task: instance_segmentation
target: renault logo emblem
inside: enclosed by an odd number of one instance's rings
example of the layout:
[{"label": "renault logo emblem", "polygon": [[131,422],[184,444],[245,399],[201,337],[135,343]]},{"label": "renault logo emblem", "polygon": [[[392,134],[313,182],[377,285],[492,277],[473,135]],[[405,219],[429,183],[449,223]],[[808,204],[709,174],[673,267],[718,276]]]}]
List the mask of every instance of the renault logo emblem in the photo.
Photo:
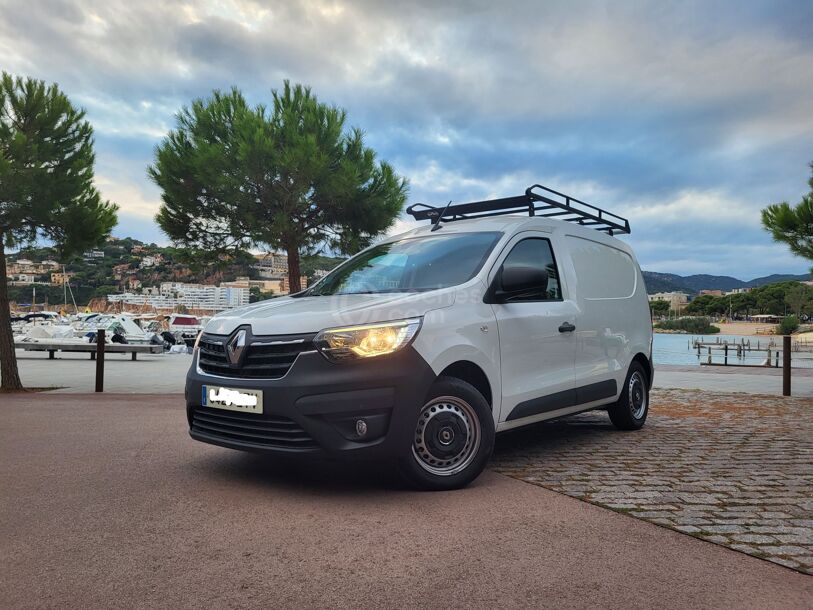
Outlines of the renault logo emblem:
[{"label": "renault logo emblem", "polygon": [[229,340],[226,347],[229,361],[233,365],[238,365],[246,344],[246,331],[242,329],[234,334]]}]

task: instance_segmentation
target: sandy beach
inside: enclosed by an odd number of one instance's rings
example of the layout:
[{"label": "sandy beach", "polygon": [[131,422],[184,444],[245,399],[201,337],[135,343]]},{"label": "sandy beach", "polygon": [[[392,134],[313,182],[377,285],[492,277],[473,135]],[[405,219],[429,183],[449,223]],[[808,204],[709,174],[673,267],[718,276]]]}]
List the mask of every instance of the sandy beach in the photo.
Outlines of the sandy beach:
[{"label": "sandy beach", "polygon": [[[775,329],[776,324],[767,324],[763,322],[737,322],[713,322],[714,326],[720,327],[720,334],[724,335],[754,336],[758,334],[763,335],[767,334],[764,329],[773,327]],[[763,329],[763,332],[757,334],[757,329]]]}]

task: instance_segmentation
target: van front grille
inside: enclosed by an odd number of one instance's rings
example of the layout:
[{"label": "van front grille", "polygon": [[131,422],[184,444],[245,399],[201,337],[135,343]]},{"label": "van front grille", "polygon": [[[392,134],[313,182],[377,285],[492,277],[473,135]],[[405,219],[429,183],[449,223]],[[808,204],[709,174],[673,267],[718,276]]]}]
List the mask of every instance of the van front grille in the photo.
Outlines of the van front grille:
[{"label": "van front grille", "polygon": [[236,412],[226,412],[222,410],[196,406],[192,413],[191,430],[224,441],[233,441],[257,446],[300,450],[315,449],[317,445],[310,435],[293,420],[281,416],[268,417]]},{"label": "van front grille", "polygon": [[204,334],[199,342],[199,366],[203,372],[225,377],[261,379],[276,379],[284,376],[301,353],[315,350],[313,340],[315,334],[300,335],[256,336],[247,338],[246,353],[239,366],[229,363],[226,346],[230,336],[225,336]]}]

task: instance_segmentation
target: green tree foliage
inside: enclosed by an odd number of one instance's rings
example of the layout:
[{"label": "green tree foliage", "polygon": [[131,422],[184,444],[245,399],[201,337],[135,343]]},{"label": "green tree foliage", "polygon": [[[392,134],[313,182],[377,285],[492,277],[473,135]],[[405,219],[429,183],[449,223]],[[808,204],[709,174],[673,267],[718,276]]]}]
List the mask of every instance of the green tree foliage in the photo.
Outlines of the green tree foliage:
[{"label": "green tree foliage", "polygon": [[75,108],[57,86],[32,79],[15,78],[4,72],[0,78],[0,368],[3,390],[21,389],[14,349],[10,320],[8,287],[6,277],[5,249],[33,243],[40,238],[54,242],[62,253],[78,252],[102,243],[116,224],[116,206],[102,199],[93,184],[94,153],[91,126],[84,118],[84,111]]},{"label": "green tree foliage", "polygon": [[701,295],[692,300],[685,308],[685,313],[693,315],[713,315],[717,313],[721,305],[719,298],[712,295]]},{"label": "green tree foliage", "polygon": [[660,300],[650,301],[650,307],[651,311],[654,316],[662,316],[667,314],[670,308],[670,303],[667,301],[658,299]]},{"label": "green tree foliage", "polygon": [[261,291],[260,288],[255,286],[250,288],[250,302],[252,303],[261,301],[269,299],[274,297],[274,293],[273,290],[265,291]]},{"label": "green tree foliage", "polygon": [[799,319],[796,315],[791,315],[783,318],[780,322],[778,329],[778,334],[785,335],[790,335],[798,329],[800,324]]},{"label": "green tree foliage", "polygon": [[783,315],[788,307],[797,314],[806,313],[813,307],[811,291],[806,285],[792,281],[790,282],[780,282],[755,288],[749,292],[723,296],[703,295],[696,298],[685,308],[685,312],[692,315],[703,315],[707,316],[726,315],[730,311],[735,315],[745,315],[757,313],[779,315]]},{"label": "green tree foliage", "polygon": [[785,291],[785,302],[797,316],[802,314],[805,307],[810,300],[810,291],[807,285],[799,284],[795,286],[792,286]]},{"label": "green tree foliage", "polygon": [[292,293],[300,289],[300,255],[322,247],[353,254],[391,226],[406,200],[407,183],[385,162],[377,162],[374,151],[365,146],[361,129],[346,129],[346,111],[319,102],[309,88],[285,82],[282,92],[274,91],[271,110],[260,104],[252,109],[237,89],[225,94],[216,90],[209,99],[198,99],[179,113],[176,127],[157,148],[154,163],[147,172],[162,190],[164,202],[156,220],[171,240],[209,258],[249,248],[282,249],[287,253]]},{"label": "green tree foliage", "polygon": [[685,317],[674,320],[665,320],[656,324],[655,328],[659,329],[677,331],[693,334],[715,334],[720,332],[720,328],[711,324],[709,319],[704,317]]},{"label": "green tree foliage", "polygon": [[[775,241],[786,243],[794,254],[813,260],[813,176],[809,181],[811,192],[804,196],[795,207],[785,202],[770,205],[762,211],[762,224],[771,234]],[[813,170],[813,162],[809,165]]]}]

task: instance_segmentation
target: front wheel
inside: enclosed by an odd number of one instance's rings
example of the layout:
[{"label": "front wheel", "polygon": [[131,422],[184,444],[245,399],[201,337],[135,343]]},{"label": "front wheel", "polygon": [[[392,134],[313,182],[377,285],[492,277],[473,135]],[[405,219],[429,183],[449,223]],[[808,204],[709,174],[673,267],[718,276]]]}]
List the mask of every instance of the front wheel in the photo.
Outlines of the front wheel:
[{"label": "front wheel", "polygon": [[410,484],[421,489],[434,490],[446,490],[464,487],[482,472],[493,450],[495,434],[493,419],[490,407],[482,395],[471,385],[459,379],[441,376],[431,387],[426,402],[419,412],[412,437],[411,446],[399,460],[399,471]]},{"label": "front wheel", "polygon": [[649,404],[649,387],[646,373],[642,365],[637,362],[633,362],[628,373],[619,401],[608,409],[609,416],[613,424],[621,430],[638,430],[644,425],[648,412]]}]

